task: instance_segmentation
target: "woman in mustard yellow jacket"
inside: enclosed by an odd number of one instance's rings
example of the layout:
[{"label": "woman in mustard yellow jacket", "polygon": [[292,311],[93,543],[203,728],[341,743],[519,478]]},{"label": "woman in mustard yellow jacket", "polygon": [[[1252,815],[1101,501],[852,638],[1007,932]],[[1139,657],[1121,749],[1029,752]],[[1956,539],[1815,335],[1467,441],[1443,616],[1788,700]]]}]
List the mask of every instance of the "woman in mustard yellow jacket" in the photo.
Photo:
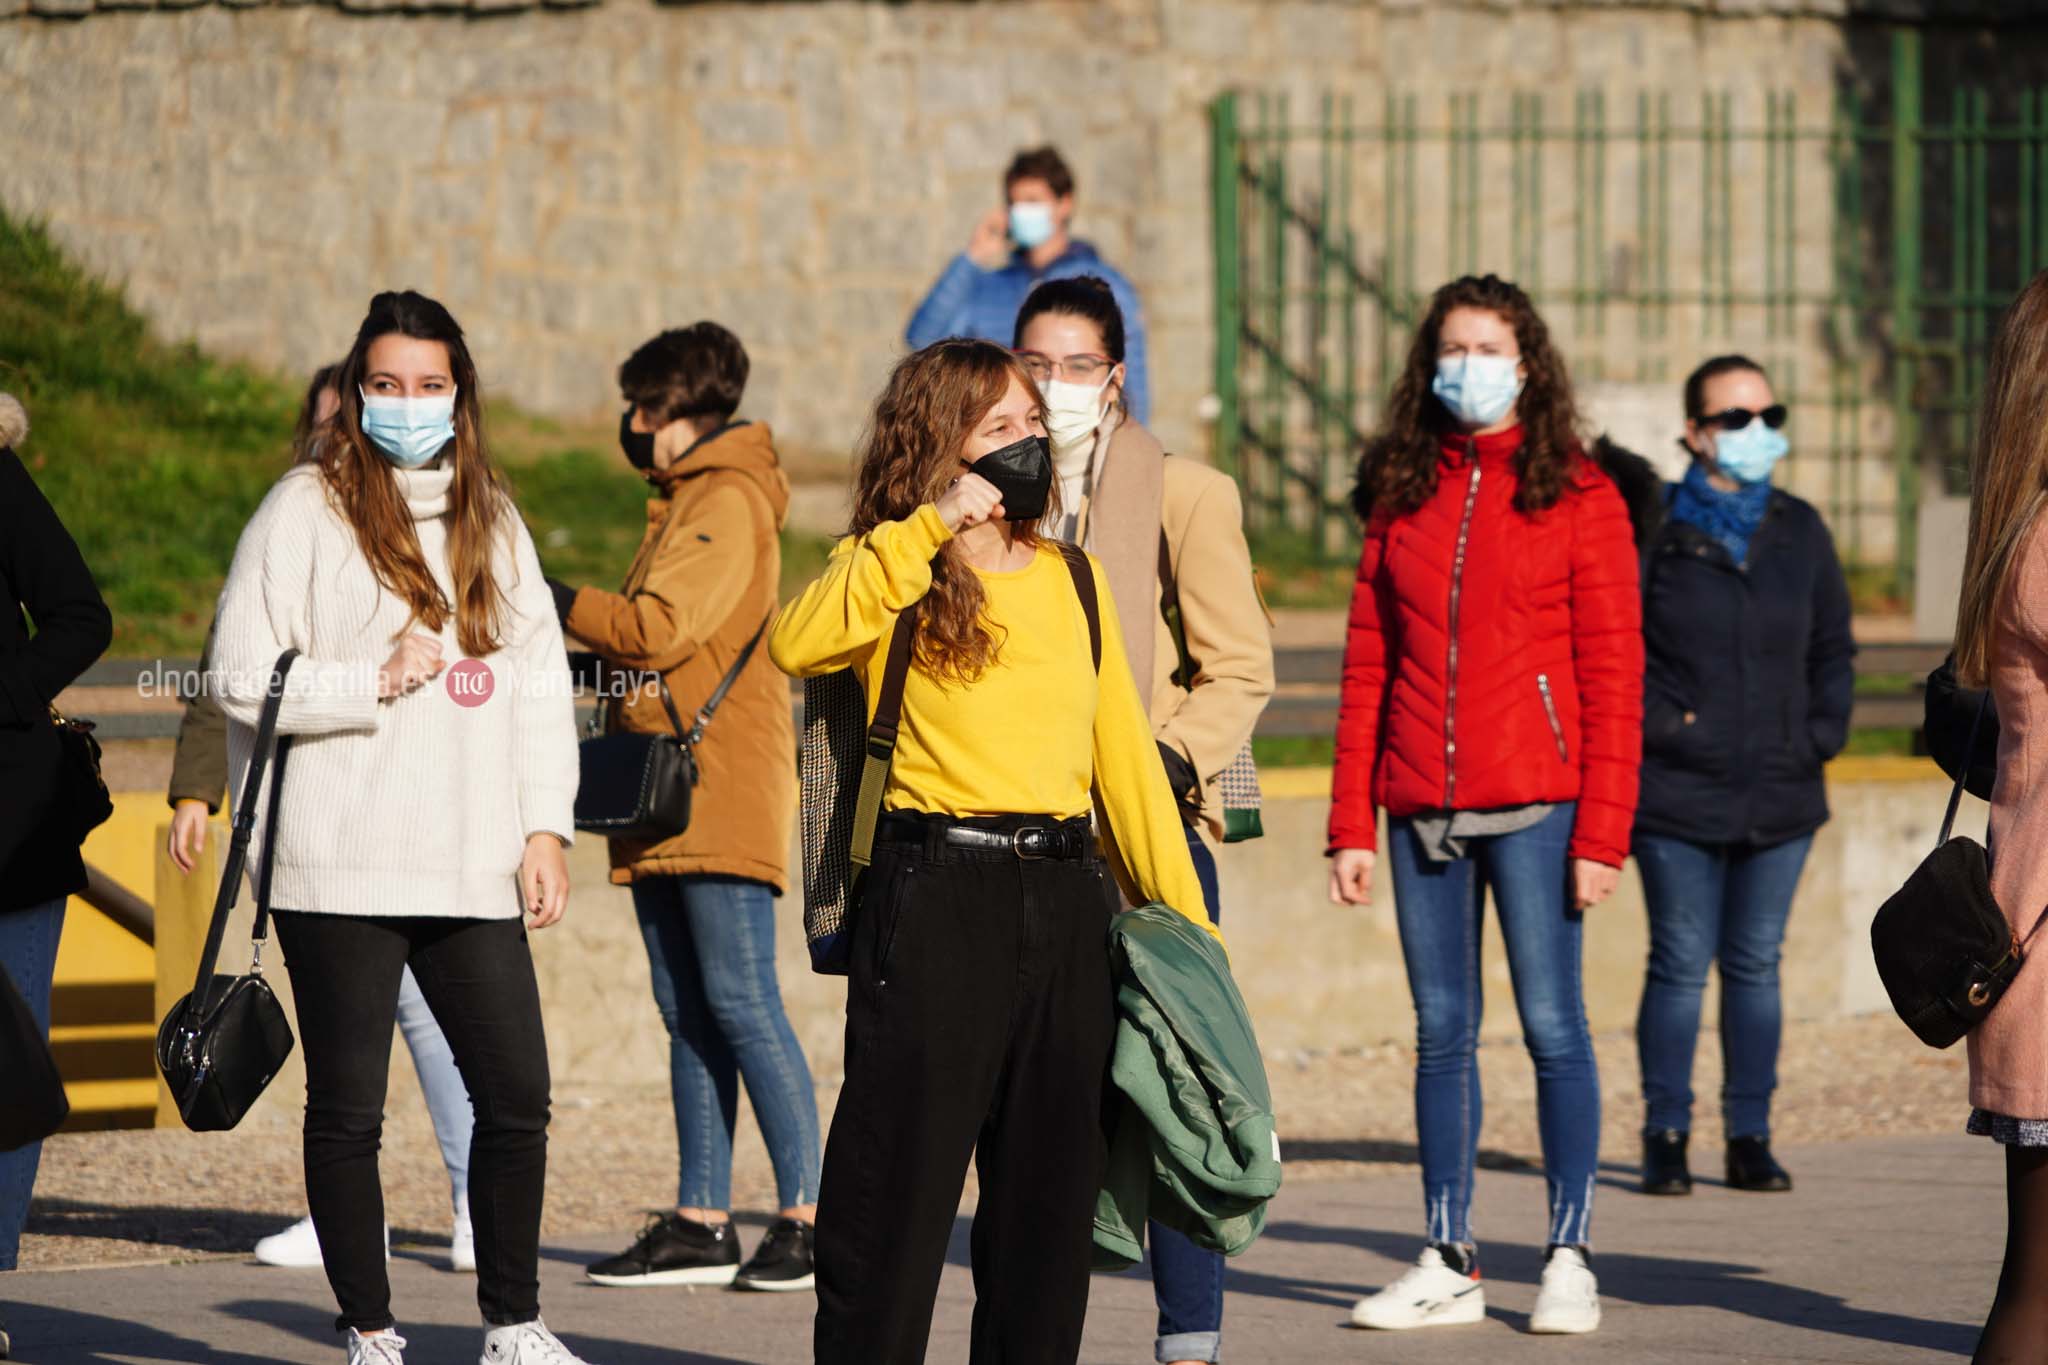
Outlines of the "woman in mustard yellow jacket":
[{"label": "woman in mustard yellow jacket", "polygon": [[[893,633],[914,604],[915,635],[891,777],[855,924],[849,985],[845,1082],[826,1145],[818,1227],[816,1361],[866,1364],[923,1359],[932,1306],[970,1152],[981,1180],[972,1249],[978,1291],[970,1360],[1075,1360],[1087,1304],[1092,1216],[1105,1150],[1098,1116],[1115,1021],[1105,930],[1117,903],[1111,872],[1134,902],[1161,901],[1207,924],[1177,810],[1129,668],[1112,595],[1091,559],[1102,634],[1099,672],[1075,582],[1058,548],[1035,534],[1049,503],[1052,474],[1040,393],[1016,357],[989,342],[951,340],[913,354],[898,365],[879,400],[858,475],[853,530],[819,578],[782,612],[769,641],[775,662],[798,676],[856,669],[873,710]],[[1098,856],[1088,817],[1100,806],[1107,857]]]}]

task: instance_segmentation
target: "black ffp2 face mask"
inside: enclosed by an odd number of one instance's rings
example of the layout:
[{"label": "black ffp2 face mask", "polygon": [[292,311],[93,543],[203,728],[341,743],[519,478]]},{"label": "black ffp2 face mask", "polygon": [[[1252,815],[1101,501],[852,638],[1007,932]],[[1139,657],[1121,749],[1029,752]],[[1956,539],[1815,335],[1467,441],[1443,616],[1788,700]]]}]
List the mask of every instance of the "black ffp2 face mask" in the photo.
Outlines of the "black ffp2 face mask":
[{"label": "black ffp2 face mask", "polygon": [[633,409],[629,408],[621,417],[619,429],[619,443],[626,458],[637,470],[648,471],[653,467],[654,459],[655,436],[651,433],[639,432],[632,427]]},{"label": "black ffp2 face mask", "polygon": [[1032,435],[980,457],[969,466],[970,471],[991,483],[1002,496],[1004,519],[1014,525],[1037,522],[1046,512],[1053,475],[1049,445],[1045,437]]}]

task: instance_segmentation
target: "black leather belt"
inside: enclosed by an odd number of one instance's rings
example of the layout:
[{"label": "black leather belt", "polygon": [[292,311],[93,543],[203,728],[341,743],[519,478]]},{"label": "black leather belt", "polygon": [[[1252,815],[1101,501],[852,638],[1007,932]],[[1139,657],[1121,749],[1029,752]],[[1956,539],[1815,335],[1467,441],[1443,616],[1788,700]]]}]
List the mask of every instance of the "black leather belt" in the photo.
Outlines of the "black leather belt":
[{"label": "black leather belt", "polygon": [[1001,827],[987,827],[901,813],[886,813],[881,820],[880,833],[886,839],[921,842],[931,836],[948,846],[981,851],[1009,853],[1022,860],[1080,861],[1093,856],[1093,838],[1087,818],[1054,823],[1001,822]]}]

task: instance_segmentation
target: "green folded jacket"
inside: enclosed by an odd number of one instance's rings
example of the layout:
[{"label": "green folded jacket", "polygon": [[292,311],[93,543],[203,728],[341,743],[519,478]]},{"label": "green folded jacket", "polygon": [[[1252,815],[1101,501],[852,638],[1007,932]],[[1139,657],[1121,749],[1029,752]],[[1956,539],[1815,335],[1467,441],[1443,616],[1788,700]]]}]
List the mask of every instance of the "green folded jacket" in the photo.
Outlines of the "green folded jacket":
[{"label": "green folded jacket", "polygon": [[1141,1260],[1148,1217],[1185,1234],[1198,1245],[1233,1256],[1251,1245],[1263,1227],[1266,1203],[1280,1187],[1282,1167],[1268,1081],[1250,1019],[1220,944],[1186,917],[1155,903],[1114,917],[1109,940],[1118,1016],[1107,1111],[1110,1152],[1093,1228],[1096,1269],[1121,1269]]}]

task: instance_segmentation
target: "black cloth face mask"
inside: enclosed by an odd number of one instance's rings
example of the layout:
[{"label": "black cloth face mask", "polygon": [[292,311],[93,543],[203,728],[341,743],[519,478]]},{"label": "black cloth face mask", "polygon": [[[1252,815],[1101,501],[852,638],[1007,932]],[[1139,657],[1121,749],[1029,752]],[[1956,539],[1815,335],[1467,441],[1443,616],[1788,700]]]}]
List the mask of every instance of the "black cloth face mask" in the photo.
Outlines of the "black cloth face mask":
[{"label": "black cloth face mask", "polygon": [[636,469],[647,471],[652,469],[654,461],[655,434],[636,431],[632,428],[633,409],[629,408],[621,417],[619,429],[619,443],[626,458]]},{"label": "black cloth face mask", "polygon": [[1032,435],[980,457],[969,466],[970,471],[994,485],[1002,497],[1004,519],[1013,524],[1037,522],[1046,513],[1054,470],[1046,437]]}]

